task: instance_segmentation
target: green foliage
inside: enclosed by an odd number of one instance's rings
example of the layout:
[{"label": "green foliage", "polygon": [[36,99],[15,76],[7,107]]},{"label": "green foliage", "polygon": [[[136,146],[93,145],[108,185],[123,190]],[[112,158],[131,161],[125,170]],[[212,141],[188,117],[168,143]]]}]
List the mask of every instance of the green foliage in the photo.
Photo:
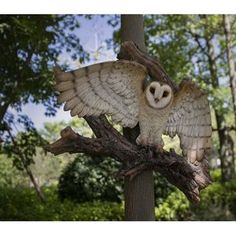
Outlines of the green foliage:
[{"label": "green foliage", "polygon": [[233,111],[232,99],[230,95],[231,92],[229,87],[221,87],[216,89],[215,88],[212,92],[212,97],[213,95],[214,99],[211,103],[215,110],[222,114],[228,114]]},{"label": "green foliage", "polygon": [[5,142],[3,146],[3,153],[5,153],[8,157],[13,159],[13,163],[15,167],[19,170],[24,170],[25,167],[30,165],[34,163],[32,157],[37,154],[36,153],[36,147],[42,147],[46,145],[46,141],[40,136],[36,129],[32,128],[25,132],[19,132],[14,140],[14,141],[9,142]]},{"label": "green foliage", "polygon": [[86,137],[91,137],[92,135],[93,134],[91,129],[83,118],[81,118],[75,117],[77,118],[73,118],[68,122],[63,121],[57,122],[48,122],[44,123],[44,127],[41,131],[40,129],[40,133],[44,139],[45,139],[49,142],[52,142],[56,140],[60,137],[60,131],[66,127],[69,126],[76,132],[77,132]]},{"label": "green foliage", "polygon": [[3,188],[13,188],[17,186],[28,186],[29,184],[29,182],[25,175],[25,174],[18,170],[14,167],[11,159],[7,158],[7,156],[5,155],[0,155],[0,186]]},{"label": "green foliage", "polygon": [[222,184],[219,182],[217,182],[208,187],[207,189],[202,192],[201,197],[201,204],[196,208],[191,209],[194,213],[191,218],[191,219],[196,220],[235,220],[236,218],[236,180],[234,179],[229,182]]},{"label": "green foliage", "polygon": [[[124,207],[123,203],[118,203],[106,201],[94,201],[79,203],[66,199],[62,202],[57,196],[57,189],[54,187],[43,188],[43,192],[46,197],[46,203],[41,203],[37,197],[33,189],[20,186],[13,188],[7,187],[0,187],[0,220],[124,220]],[[215,182],[201,193],[201,201],[199,205],[191,205],[181,191],[175,190],[169,193],[155,209],[156,220],[168,221],[177,220],[236,220],[236,182],[235,179],[222,185],[220,182]],[[215,181],[220,178],[218,169],[212,175]]]},{"label": "green foliage", "polygon": [[[73,156],[68,154],[64,154],[63,156],[55,156],[48,153],[46,156],[44,151],[40,148],[36,148],[36,154],[33,158],[33,164],[30,165],[30,168],[34,175],[37,182],[39,186],[49,186],[58,184],[58,179],[66,165],[73,160]],[[6,154],[0,154],[0,187],[8,187],[12,188],[19,187],[29,187],[31,183],[29,178],[24,171],[19,171],[13,163],[13,159],[8,157]]]},{"label": "green foliage", "polygon": [[[124,220],[124,207],[123,203],[119,203],[104,201],[95,201],[80,203],[66,199],[62,202],[58,199],[56,187],[43,188],[43,192],[46,197],[46,203],[41,203],[36,196],[34,190],[29,188],[16,187],[18,188],[0,187],[0,220],[17,220],[30,221],[34,220],[38,221],[47,220],[62,220],[77,221],[110,220]],[[171,221],[176,220],[180,221],[185,220],[236,220],[236,185],[235,180],[223,185],[219,183],[215,183],[202,192],[201,197],[201,203],[198,205],[191,205],[183,194],[178,190],[171,193],[164,200],[155,210],[156,220],[167,221],[165,220]]]},{"label": "green foliage", "polygon": [[41,203],[36,196],[34,190],[27,188],[16,188],[12,189],[8,188],[0,188],[0,220],[23,221],[43,221],[47,220],[54,221],[78,221],[109,220],[123,220],[123,206],[121,203],[103,202],[93,202],[87,203],[77,204],[68,200],[66,200],[62,203],[57,197],[55,188],[45,188],[43,192],[47,200],[45,204]]},{"label": "green foliage", "polygon": [[73,155],[67,154],[56,156],[52,155],[54,154],[47,153],[47,155],[45,155],[45,151],[40,148],[37,148],[37,150],[36,154],[33,158],[34,164],[30,165],[30,167],[33,173],[36,178],[39,185],[40,186],[46,186],[57,185],[59,177],[61,174],[66,165],[73,160]]},{"label": "green foliage", "polygon": [[162,175],[157,172],[154,172],[154,186],[155,202],[155,206],[158,206],[164,202],[167,197],[168,197],[170,193],[174,191],[176,188],[167,181]]},{"label": "green foliage", "polygon": [[163,203],[158,206],[155,210],[156,219],[159,220],[184,220],[188,217],[189,213],[189,203],[183,193],[177,190],[173,192],[163,201]]},{"label": "green foliage", "polygon": [[[79,27],[78,16],[72,15],[0,15],[0,49],[1,53],[0,58],[0,77],[1,81],[0,94],[0,135],[4,141],[4,146],[1,152],[6,154],[10,157],[13,157],[14,163],[18,169],[22,169],[27,166],[33,163],[32,157],[36,154],[36,147],[44,145],[45,143],[38,133],[29,117],[22,113],[22,106],[28,103],[43,104],[46,109],[45,116],[53,116],[59,106],[56,99],[53,83],[52,68],[57,61],[60,54],[66,51],[74,60],[78,59],[82,62],[88,59],[88,55],[83,49],[77,36],[76,31]],[[14,137],[17,132],[17,137]],[[11,135],[7,132],[10,131]]]},{"label": "green foliage", "polygon": [[[79,155],[75,160],[67,165],[59,179],[58,192],[61,199],[69,199],[73,200],[77,202],[82,202],[98,200],[103,201],[111,201],[120,202],[123,198],[123,180],[116,177],[116,173],[119,171],[120,165],[119,163],[112,159],[107,157],[104,158],[100,157],[91,157],[84,155]],[[154,184],[155,193],[156,199],[156,205],[160,204],[175,188],[163,177],[159,173],[155,173]]]},{"label": "green foliage", "polygon": [[187,16],[173,15],[145,15],[145,38],[146,42],[149,53],[159,58],[168,74],[170,78],[179,83],[184,77],[189,76],[193,73],[193,69],[192,64],[190,59],[194,51],[193,45],[189,43],[189,37],[185,34],[186,26],[188,21]]},{"label": "green foliage", "polygon": [[81,155],[67,166],[60,177],[59,182],[59,190],[58,190],[60,198],[63,199],[67,198],[79,202],[84,202],[98,200],[109,201],[113,201],[120,202],[122,198],[123,189],[122,184],[123,181],[115,177],[115,173],[118,171],[119,163],[109,158],[96,157],[81,156]]},{"label": "green foliage", "polygon": [[0,75],[2,83],[0,93],[1,101],[7,104],[9,103],[19,109],[21,105],[30,101],[36,103],[41,102],[48,107],[48,116],[55,110],[52,105],[55,105],[55,99],[47,100],[54,94],[53,87],[53,80],[51,72],[49,69],[57,59],[58,55],[64,50],[71,52],[72,58],[76,59],[79,55],[81,62],[89,56],[84,52],[79,40],[74,32],[79,26],[77,18],[72,15],[14,15],[8,16],[3,14],[0,18],[0,24],[2,33],[0,35],[0,47],[1,51],[0,62]]},{"label": "green foliage", "polygon": [[180,147],[180,140],[178,136],[176,135],[172,138],[166,135],[162,135],[163,143],[164,141],[164,146],[163,148],[168,151],[170,151],[170,149],[174,149],[176,153],[180,154],[181,156],[182,152],[182,151]]},{"label": "green foliage", "polygon": [[224,184],[218,181],[222,178],[218,169],[212,172],[213,184],[211,185],[201,192],[201,200],[200,204],[196,205],[191,205],[182,192],[178,190],[173,192],[155,209],[156,215],[157,220],[236,220],[236,179],[233,180]]}]

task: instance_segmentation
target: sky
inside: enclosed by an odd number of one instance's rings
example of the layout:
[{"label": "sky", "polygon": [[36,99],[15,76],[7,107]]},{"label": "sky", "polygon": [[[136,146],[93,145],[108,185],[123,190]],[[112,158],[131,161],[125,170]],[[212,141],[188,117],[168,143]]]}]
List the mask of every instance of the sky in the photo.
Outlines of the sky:
[{"label": "sky", "polygon": [[[69,54],[63,53],[59,58],[59,64],[63,64],[65,62],[69,64],[71,69],[77,69],[78,67],[85,66],[92,63],[97,62],[112,60],[116,60],[116,56],[112,50],[107,50],[105,42],[106,39],[112,38],[112,34],[115,29],[107,24],[107,17],[100,17],[99,15],[95,15],[91,20],[88,20],[80,17],[79,20],[80,24],[80,28],[75,32],[79,37],[82,45],[84,47],[85,51],[89,52],[91,59],[89,63],[81,65],[79,62],[71,60]],[[47,117],[44,115],[45,109],[43,105],[30,103],[24,106],[21,113],[28,115],[34,123],[36,128],[42,129],[45,122],[65,121],[69,121],[71,118],[69,111],[65,112],[62,106],[58,111],[54,117]],[[95,52],[100,48],[100,53],[98,56]]]}]

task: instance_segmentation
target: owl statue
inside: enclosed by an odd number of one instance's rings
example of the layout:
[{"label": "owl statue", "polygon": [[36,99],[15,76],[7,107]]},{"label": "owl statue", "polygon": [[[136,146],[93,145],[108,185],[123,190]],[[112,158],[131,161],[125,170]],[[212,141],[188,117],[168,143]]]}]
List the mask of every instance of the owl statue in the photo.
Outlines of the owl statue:
[{"label": "owl statue", "polygon": [[183,153],[191,163],[202,160],[206,152],[211,146],[211,132],[212,134],[210,111],[207,96],[197,87],[195,83],[189,80],[183,80],[176,91],[170,84],[159,81],[152,81],[146,87],[144,84],[148,77],[148,73],[147,68],[137,62],[124,60],[118,60],[96,64],[72,71],[66,72],[61,71],[59,67],[55,67],[56,86],[56,90],[59,91],[58,102],[65,103],[64,110],[66,111],[70,110],[71,117],[77,115],[80,117],[87,116],[98,116],[102,114],[107,114],[112,116],[113,121],[121,124],[122,126],[131,128],[139,124],[140,130],[140,134],[136,141],[138,145],[153,146],[160,150],[163,148],[162,133],[173,137],[177,134],[180,139],[180,143]]}]

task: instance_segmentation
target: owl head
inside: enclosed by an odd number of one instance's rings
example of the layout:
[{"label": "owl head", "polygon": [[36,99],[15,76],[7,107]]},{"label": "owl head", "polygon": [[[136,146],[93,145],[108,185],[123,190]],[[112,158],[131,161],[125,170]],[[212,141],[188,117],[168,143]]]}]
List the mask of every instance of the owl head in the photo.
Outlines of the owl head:
[{"label": "owl head", "polygon": [[159,82],[155,81],[153,82],[151,82],[146,88],[145,92],[146,98],[149,104],[152,108],[160,109],[164,108],[170,104],[173,100],[173,92],[170,86],[166,84],[161,85]]}]

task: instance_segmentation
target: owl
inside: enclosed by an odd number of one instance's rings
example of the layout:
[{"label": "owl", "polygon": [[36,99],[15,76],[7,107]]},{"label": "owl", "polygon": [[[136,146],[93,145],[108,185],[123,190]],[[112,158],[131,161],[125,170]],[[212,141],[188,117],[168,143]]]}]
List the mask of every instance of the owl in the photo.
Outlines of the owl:
[{"label": "owl", "polygon": [[195,83],[189,80],[183,80],[176,90],[170,85],[161,81],[150,81],[148,85],[144,86],[149,76],[146,67],[134,61],[120,60],[101,63],[96,64],[68,72],[63,72],[59,67],[55,67],[56,89],[59,93],[58,100],[59,103],[65,103],[64,108],[65,111],[70,111],[71,116],[98,116],[102,114],[111,115],[114,122],[120,123],[124,127],[128,127],[132,128],[139,124],[141,134],[137,137],[136,144],[155,147],[159,150],[163,149],[162,133],[171,136],[179,135],[181,148],[184,156],[186,156],[189,162],[194,163],[202,160],[206,152],[211,146],[211,132],[212,134],[210,111],[207,96],[199,89]]}]

